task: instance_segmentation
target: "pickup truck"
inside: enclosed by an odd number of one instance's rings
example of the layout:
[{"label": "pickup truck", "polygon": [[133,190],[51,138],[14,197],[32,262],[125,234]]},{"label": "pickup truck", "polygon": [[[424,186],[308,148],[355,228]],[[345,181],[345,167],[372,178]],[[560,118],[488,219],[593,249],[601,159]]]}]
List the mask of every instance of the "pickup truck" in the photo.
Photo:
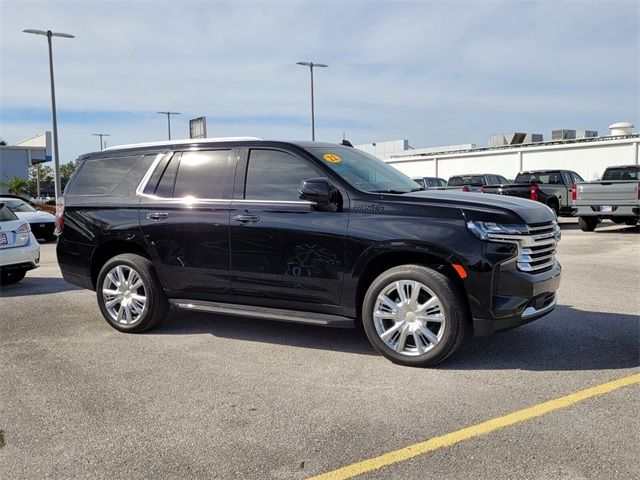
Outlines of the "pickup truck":
[{"label": "pickup truck", "polygon": [[440,187],[439,190],[459,190],[465,192],[484,192],[483,187],[491,185],[509,184],[508,180],[502,176],[495,174],[467,174],[463,175],[458,175],[450,177],[447,183],[446,187]]},{"label": "pickup truck", "polygon": [[544,204],[551,208],[557,216],[573,216],[572,204],[573,184],[584,181],[576,172],[568,170],[536,170],[521,172],[516,176],[514,183],[506,185],[486,186],[482,190],[486,193],[504,195],[530,199]]},{"label": "pickup truck", "polygon": [[610,219],[616,223],[625,223],[629,225],[636,225],[640,219],[640,165],[631,165],[629,166],[617,166],[606,168],[601,181],[577,183],[574,187],[573,199],[574,207],[574,215],[578,217],[580,227],[582,231],[593,231],[601,220]]},{"label": "pickup truck", "polygon": [[413,178],[413,182],[414,181],[426,189],[434,188],[439,187],[443,187],[447,185],[447,181],[442,178],[436,177],[417,177]]}]

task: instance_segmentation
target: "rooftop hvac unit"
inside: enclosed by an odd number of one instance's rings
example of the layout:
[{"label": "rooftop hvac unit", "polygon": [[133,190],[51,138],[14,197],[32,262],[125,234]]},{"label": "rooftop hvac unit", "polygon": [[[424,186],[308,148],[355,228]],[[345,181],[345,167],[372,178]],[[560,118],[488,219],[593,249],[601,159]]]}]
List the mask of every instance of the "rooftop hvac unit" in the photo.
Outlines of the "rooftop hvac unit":
[{"label": "rooftop hvac unit", "polygon": [[515,145],[527,143],[539,142],[543,141],[543,134],[534,134],[519,132],[509,133],[492,135],[489,140],[489,146],[492,147]]},{"label": "rooftop hvac unit", "polygon": [[552,133],[552,140],[564,140],[575,139],[576,137],[576,130],[561,129],[559,130],[553,130]]},{"label": "rooftop hvac unit", "polygon": [[598,136],[598,131],[592,130],[580,130],[582,131],[577,131],[576,136],[576,138],[580,139],[583,138],[594,138]]}]

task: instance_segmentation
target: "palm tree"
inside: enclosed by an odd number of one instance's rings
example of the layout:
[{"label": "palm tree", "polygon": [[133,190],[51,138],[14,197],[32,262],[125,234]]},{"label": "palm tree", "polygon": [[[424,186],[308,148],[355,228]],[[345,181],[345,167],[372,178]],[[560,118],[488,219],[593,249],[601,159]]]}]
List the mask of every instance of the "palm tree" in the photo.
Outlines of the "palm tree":
[{"label": "palm tree", "polygon": [[22,178],[16,176],[12,176],[7,182],[0,183],[0,187],[6,188],[10,194],[18,195],[26,193],[28,188],[28,181]]}]

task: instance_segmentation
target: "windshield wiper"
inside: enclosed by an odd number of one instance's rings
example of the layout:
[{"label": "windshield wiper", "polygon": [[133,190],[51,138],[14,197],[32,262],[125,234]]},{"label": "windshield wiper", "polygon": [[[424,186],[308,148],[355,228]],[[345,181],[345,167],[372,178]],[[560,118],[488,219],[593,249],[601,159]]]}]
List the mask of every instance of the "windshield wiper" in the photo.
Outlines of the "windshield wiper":
[{"label": "windshield wiper", "polygon": [[400,194],[404,194],[409,193],[413,190],[403,190],[387,189],[383,189],[381,190],[371,190],[368,192],[373,193],[381,193]]}]

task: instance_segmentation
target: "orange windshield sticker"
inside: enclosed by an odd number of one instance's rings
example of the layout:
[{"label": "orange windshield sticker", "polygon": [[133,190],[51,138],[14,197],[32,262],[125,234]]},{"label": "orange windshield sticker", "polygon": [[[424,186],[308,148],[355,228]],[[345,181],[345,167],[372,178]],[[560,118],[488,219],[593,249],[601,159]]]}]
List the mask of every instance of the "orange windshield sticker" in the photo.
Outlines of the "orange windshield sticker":
[{"label": "orange windshield sticker", "polygon": [[341,162],[341,157],[335,154],[327,153],[326,152],[323,156],[323,159],[326,161],[333,163],[337,163]]}]

